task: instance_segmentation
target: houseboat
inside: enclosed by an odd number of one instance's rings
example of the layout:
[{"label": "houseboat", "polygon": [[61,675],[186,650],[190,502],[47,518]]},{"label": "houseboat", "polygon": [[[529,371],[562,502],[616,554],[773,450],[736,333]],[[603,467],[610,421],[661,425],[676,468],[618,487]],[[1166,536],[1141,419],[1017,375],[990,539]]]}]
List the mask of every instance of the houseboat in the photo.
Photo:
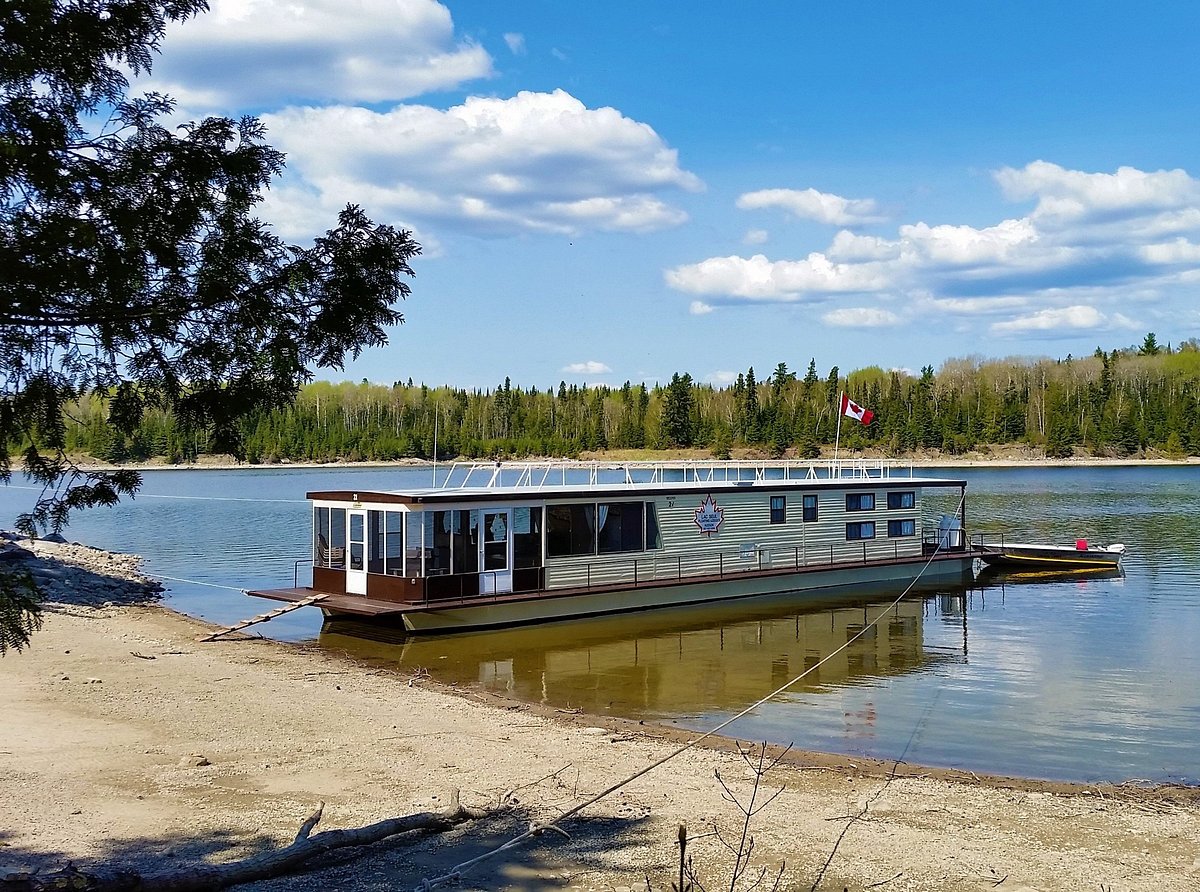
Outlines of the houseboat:
[{"label": "houseboat", "polygon": [[[278,589],[248,591],[250,595],[319,607],[325,614],[389,618],[412,632],[440,632],[527,623],[789,592],[818,592],[845,585],[969,580],[974,556],[964,537],[966,483],[960,480],[916,476],[911,466],[862,460],[834,462],[582,463],[462,464],[452,466],[435,486],[388,491],[336,490],[312,492],[312,585]],[[950,510],[936,518],[925,510],[927,498],[941,491]]]}]

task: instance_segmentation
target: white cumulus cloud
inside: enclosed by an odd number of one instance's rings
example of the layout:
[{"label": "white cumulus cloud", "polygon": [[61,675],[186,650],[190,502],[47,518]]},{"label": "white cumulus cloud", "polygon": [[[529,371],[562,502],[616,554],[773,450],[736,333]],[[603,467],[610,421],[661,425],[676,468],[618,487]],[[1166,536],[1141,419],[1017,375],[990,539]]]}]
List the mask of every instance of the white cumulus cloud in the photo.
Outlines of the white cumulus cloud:
[{"label": "white cumulus cloud", "polygon": [[628,118],[614,108],[589,108],[563,90],[548,93],[522,92],[509,99],[473,97],[447,111],[410,103],[382,111],[347,106],[291,108],[264,116],[274,142],[288,154],[288,182],[307,202],[330,210],[354,200],[378,218],[446,225],[484,234],[506,235],[518,232],[576,233],[593,230],[647,231],[681,224],[687,216],[658,196],[661,191],[702,189],[699,179],[679,166],[677,154],[647,125]]},{"label": "white cumulus cloud", "polygon": [[689,304],[689,313],[692,315],[706,315],[714,312],[714,307],[702,301],[694,300]]},{"label": "white cumulus cloud", "polygon": [[562,371],[571,374],[581,374],[594,375],[611,373],[612,369],[604,363],[593,360],[573,363],[562,368]]},{"label": "white cumulus cloud", "polygon": [[169,24],[161,58],[155,60],[150,86],[175,97],[187,109],[232,113],[241,108],[301,101],[357,103],[401,100],[434,91],[448,90],[493,74],[492,59],[484,49],[471,41],[456,38],[450,11],[436,0],[305,0],[301,3],[278,0],[210,0],[210,10],[190,20]]},{"label": "white cumulus cloud", "polygon": [[1122,217],[1194,207],[1200,202],[1200,184],[1181,169],[1146,172],[1130,167],[1119,167],[1115,173],[1087,172],[1066,169],[1058,165],[1038,160],[1018,169],[1006,167],[995,172],[994,177],[1010,200],[1038,199],[1032,217],[1036,220],[1052,220],[1059,223],[1110,216]]},{"label": "white cumulus cloud", "polygon": [[800,190],[777,188],[756,191],[742,194],[737,200],[737,207],[744,210],[774,208],[780,208],[798,217],[837,226],[851,226],[879,222],[886,219],[879,214],[876,202],[872,199],[850,199],[830,193],[823,193],[811,188]]},{"label": "white cumulus cloud", "polygon": [[733,256],[711,258],[700,263],[680,266],[665,272],[666,281],[672,288],[693,294],[724,295],[762,301],[784,301],[836,293],[879,290],[887,284],[886,278],[872,265],[841,264],[833,262],[824,254],[814,253],[801,261],[772,261],[760,253],[748,258]]},{"label": "white cumulus cloud", "polygon": [[[837,232],[825,249],[792,257],[718,256],[664,270],[668,286],[715,304],[823,300],[834,294],[857,293],[864,299],[858,307],[828,311],[823,318],[830,325],[896,324],[924,318],[953,319],[954,331],[961,336],[1035,334],[1042,338],[1069,337],[1071,333],[1137,327],[1120,309],[1134,302],[1149,309],[1166,299],[1188,299],[1200,278],[1200,181],[1181,170],[1147,172],[1124,166],[1111,173],[1071,170],[1041,160],[1020,168],[1006,167],[993,173],[1004,196],[1015,201],[1035,200],[1033,210],[1022,216],[1009,216],[986,226],[921,220],[899,225],[894,236],[862,235],[845,228]],[[739,207],[778,206],[819,219],[832,220],[840,213],[868,213],[873,207],[849,207],[820,193],[770,190],[742,195]],[[901,317],[885,306],[907,301]]]}]

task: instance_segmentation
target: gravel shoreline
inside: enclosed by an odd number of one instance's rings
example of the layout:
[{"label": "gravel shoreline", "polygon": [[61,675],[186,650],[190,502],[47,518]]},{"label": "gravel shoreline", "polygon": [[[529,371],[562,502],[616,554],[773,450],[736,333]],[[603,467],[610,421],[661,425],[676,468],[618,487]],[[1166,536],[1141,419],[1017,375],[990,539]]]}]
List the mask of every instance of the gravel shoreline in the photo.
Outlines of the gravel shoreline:
[{"label": "gravel shoreline", "polygon": [[[38,542],[29,544],[50,596],[44,624],[26,651],[3,657],[0,811],[8,828],[0,837],[0,872],[118,863],[145,870],[225,861],[288,842],[319,800],[327,803],[321,829],[361,826],[383,818],[441,806],[457,788],[468,805],[488,805],[515,789],[518,805],[507,816],[443,834],[380,844],[354,858],[338,857],[315,873],[250,884],[264,890],[411,888],[646,766],[675,748],[679,733],[449,690],[423,679],[358,664],[316,648],[251,638],[199,643],[209,626],[156,605],[157,593],[135,559],[79,546]],[[895,890],[1071,889],[1192,890],[1200,883],[1200,790],[1088,787],[988,779],[799,753],[770,773],[763,788],[783,791],[753,822],[756,866],[786,864],[783,888]],[[467,889],[621,889],[670,888],[679,822],[697,838],[689,848],[709,888],[715,887],[731,859],[711,832],[714,823],[733,833],[739,814],[723,797],[716,773],[741,797],[752,791],[752,775],[732,741],[692,750],[619,790],[564,827],[570,840],[551,833],[468,876]]]}]

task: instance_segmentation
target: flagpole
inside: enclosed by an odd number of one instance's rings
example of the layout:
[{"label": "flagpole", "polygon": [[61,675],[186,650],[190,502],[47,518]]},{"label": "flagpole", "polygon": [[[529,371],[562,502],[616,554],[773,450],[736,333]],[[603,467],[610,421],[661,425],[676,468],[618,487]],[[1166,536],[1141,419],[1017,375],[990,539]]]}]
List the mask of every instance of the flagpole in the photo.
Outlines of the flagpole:
[{"label": "flagpole", "polygon": [[839,395],[837,410],[838,419],[835,440],[835,450],[833,459],[836,466],[840,441],[840,431],[843,413],[844,396],[844,392],[840,392]]}]

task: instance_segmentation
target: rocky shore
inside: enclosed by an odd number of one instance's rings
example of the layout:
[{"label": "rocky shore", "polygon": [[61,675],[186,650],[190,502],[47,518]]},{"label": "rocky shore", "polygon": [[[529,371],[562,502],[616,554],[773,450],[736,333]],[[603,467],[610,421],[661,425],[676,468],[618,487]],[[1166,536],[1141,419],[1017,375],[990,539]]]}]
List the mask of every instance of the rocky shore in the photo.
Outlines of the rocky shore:
[{"label": "rocky shore", "polygon": [[[255,892],[408,889],[564,810],[673,752],[679,740],[663,729],[566,712],[438,686],[425,677],[364,665],[313,645],[290,646],[252,637],[201,644],[207,625],[158,606],[156,586],[138,571],[139,560],[66,543],[12,542],[31,553],[8,558],[34,571],[50,597],[45,623],[26,650],[0,658],[0,772],[0,876],[19,871],[112,866],[157,870],[233,860],[289,843],[318,802],[326,803],[321,829],[358,827],[389,817],[440,807],[456,789],[469,806],[515,799],[516,807],[502,819],[394,841],[317,863],[313,872],[242,886]],[[1042,784],[799,753],[769,772],[760,789],[779,795],[752,821],[754,869],[784,866],[780,889],[913,890],[1059,889],[1194,890],[1200,880],[1200,795],[1193,789]],[[754,773],[735,743],[728,742],[684,753],[604,798],[578,818],[470,874],[459,888],[554,890],[667,890],[677,869],[679,824],[687,824],[695,867],[708,888],[727,887],[731,857],[713,828],[736,840],[741,817],[725,790],[746,802],[754,789]]]},{"label": "rocky shore", "polygon": [[70,541],[60,536],[30,539],[11,531],[0,531],[0,565],[29,571],[41,590],[48,606],[64,605],[95,607],[154,603],[160,599],[163,587],[159,582],[140,572],[142,560],[139,556],[113,553]]}]

